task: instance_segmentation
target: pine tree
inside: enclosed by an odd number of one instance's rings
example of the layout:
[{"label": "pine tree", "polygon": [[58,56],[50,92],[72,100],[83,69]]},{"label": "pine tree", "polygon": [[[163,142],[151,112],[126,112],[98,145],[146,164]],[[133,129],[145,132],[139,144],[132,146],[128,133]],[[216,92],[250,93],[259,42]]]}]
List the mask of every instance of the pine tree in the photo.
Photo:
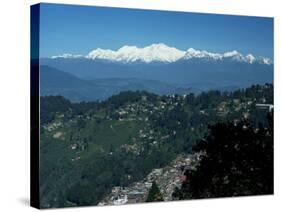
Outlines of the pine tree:
[{"label": "pine tree", "polygon": [[146,202],[152,202],[163,201],[163,197],[158,186],[157,185],[155,181],[152,183],[152,187],[150,188],[148,196]]}]

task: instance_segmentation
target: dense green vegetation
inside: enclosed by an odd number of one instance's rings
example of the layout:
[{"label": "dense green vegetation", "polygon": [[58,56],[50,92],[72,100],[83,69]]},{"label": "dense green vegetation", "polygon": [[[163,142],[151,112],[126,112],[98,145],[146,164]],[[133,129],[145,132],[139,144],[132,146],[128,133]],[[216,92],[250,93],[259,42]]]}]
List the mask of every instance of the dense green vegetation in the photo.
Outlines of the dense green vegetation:
[{"label": "dense green vegetation", "polygon": [[51,96],[41,97],[40,106],[41,123],[40,142],[40,180],[41,204],[42,208],[53,207],[62,207],[80,205],[95,205],[110,191],[113,186],[125,186],[133,182],[144,178],[152,169],[165,166],[179,154],[192,152],[194,146],[209,132],[208,125],[226,122],[232,123],[236,125],[242,121],[247,121],[253,130],[268,126],[266,117],[268,109],[257,109],[256,103],[273,104],[273,85],[256,85],[249,88],[229,93],[216,91],[204,92],[199,95],[189,94],[182,96],[177,95],[169,96],[159,96],[143,91],[123,92],[102,102],[87,102],[73,103],[60,96]]},{"label": "dense green vegetation", "polygon": [[273,114],[269,114],[268,119],[268,126],[255,129],[246,122],[242,122],[237,125],[230,123],[219,123],[210,127],[210,134],[193,148],[197,151],[204,151],[205,153],[196,171],[191,172],[189,171],[185,173],[187,179],[180,190],[178,189],[174,192],[174,196],[180,199],[209,198],[251,195],[258,195],[273,194]]},{"label": "dense green vegetation", "polygon": [[163,198],[159,188],[156,183],[157,182],[153,182],[152,185],[152,187],[150,188],[146,202],[152,202],[163,201]]}]

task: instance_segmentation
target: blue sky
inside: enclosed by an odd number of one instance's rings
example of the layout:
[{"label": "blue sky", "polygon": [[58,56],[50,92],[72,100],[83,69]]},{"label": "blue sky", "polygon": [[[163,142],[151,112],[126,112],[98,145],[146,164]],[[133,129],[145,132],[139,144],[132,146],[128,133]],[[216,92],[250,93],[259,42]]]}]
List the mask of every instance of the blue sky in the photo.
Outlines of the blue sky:
[{"label": "blue sky", "polygon": [[233,16],[178,12],[173,12],[149,10],[139,10],[112,8],[85,6],[77,6],[53,4],[41,4],[40,15],[40,57],[47,57],[64,53],[81,54],[85,55],[92,50],[96,48],[104,48],[116,50],[124,45],[135,45],[139,47],[143,47],[155,43],[164,43],[182,50],[185,50],[191,47],[219,53],[232,50],[236,50],[244,54],[252,53],[256,56],[265,56],[273,59],[273,19],[261,17]]}]

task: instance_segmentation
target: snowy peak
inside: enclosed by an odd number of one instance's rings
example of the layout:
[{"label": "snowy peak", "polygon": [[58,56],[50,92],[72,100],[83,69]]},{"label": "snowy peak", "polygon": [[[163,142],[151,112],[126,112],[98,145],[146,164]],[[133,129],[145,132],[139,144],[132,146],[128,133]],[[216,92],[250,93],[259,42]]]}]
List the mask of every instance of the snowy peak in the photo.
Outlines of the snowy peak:
[{"label": "snowy peak", "polygon": [[268,58],[260,57],[256,60],[260,62],[259,63],[268,65],[272,65],[274,63]]},{"label": "snowy peak", "polygon": [[105,59],[114,58],[115,54],[115,52],[111,50],[106,49],[102,49],[98,48],[94,50],[89,53],[86,57],[90,59]]},{"label": "snowy peak", "polygon": [[248,54],[245,58],[247,62],[251,64],[256,61],[256,59],[252,54]]},{"label": "snowy peak", "polygon": [[76,54],[65,53],[60,55],[50,57],[53,59],[62,58],[81,58],[85,56],[78,54]]},{"label": "snowy peak", "polygon": [[203,50],[203,51],[198,50],[191,48],[189,48],[186,52],[183,58],[184,59],[201,58],[216,59],[214,60],[221,59],[221,55],[217,53],[211,53]]},{"label": "snowy peak", "polygon": [[246,57],[245,59],[242,54],[235,50],[234,51],[226,52],[222,54],[209,52],[204,50],[196,50],[192,48],[189,48],[186,52],[185,56],[182,58],[186,59],[199,58],[203,58],[211,60],[222,60],[228,58],[239,61],[245,61]]},{"label": "snowy peak", "polygon": [[143,48],[139,48],[135,46],[124,46],[117,50],[117,51],[98,49],[92,51],[85,57],[92,59],[105,59],[113,61],[126,62],[126,63],[131,62],[135,62],[139,61],[147,63],[154,62],[154,61],[161,62],[174,62],[182,57],[185,53],[185,52],[172,47],[170,47],[164,44],[160,43],[161,44],[153,44],[149,46]]},{"label": "snowy peak", "polygon": [[251,64],[257,62],[261,64],[262,64],[270,65],[274,63],[268,58],[262,57],[260,57],[257,58],[251,54],[247,54],[246,56],[243,56],[240,52],[236,51],[237,50],[227,52],[220,54],[221,53],[216,53],[208,52],[204,50],[198,50],[191,48],[189,48],[182,59],[189,60],[189,59],[198,58],[206,59],[211,60],[223,60],[227,59],[233,61],[241,62],[245,62]]},{"label": "snowy peak", "polygon": [[98,59],[111,61],[114,62],[130,63],[135,62],[145,62],[143,63],[160,62],[171,63],[180,60],[202,59],[208,60],[221,61],[226,59],[231,61],[244,62],[251,64],[257,62],[262,64],[270,65],[274,63],[268,58],[262,57],[257,58],[251,54],[245,56],[236,50],[223,53],[216,53],[210,52],[203,50],[197,50],[193,48],[190,48],[185,51],[172,47],[166,45],[162,43],[154,44],[141,48],[134,46],[130,46],[126,45],[122,47],[117,50],[104,49],[98,48],[91,51],[86,56],[69,54],[69,53],[51,57],[52,59],[61,58],[86,58],[94,60]]},{"label": "snowy peak", "polygon": [[241,57],[242,56],[238,51],[234,50],[235,51],[225,52],[223,55],[223,57]]}]

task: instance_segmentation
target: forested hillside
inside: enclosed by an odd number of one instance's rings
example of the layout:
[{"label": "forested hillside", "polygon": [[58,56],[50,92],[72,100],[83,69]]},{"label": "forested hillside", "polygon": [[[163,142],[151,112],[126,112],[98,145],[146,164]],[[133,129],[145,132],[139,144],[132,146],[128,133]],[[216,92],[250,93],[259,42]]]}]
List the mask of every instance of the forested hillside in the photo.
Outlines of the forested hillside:
[{"label": "forested hillside", "polygon": [[[255,85],[249,88],[230,92],[211,91],[203,92],[199,95],[190,94],[184,95],[168,95],[160,96],[143,91],[127,91],[111,97],[107,100],[100,102],[87,102],[73,103],[61,96],[47,96],[41,97],[40,114],[41,127],[40,138],[40,178],[41,204],[42,208],[84,205],[96,205],[116,186],[127,186],[146,177],[154,169],[166,166],[180,155],[185,154],[192,154],[197,151],[196,147],[202,143],[202,139],[212,135],[209,126],[213,126],[219,123],[223,124],[227,123],[231,126],[248,126],[252,133],[258,130],[260,134],[258,146],[269,138],[261,137],[268,131],[258,129],[269,129],[272,122],[268,122],[268,113],[273,111],[267,106],[273,104],[273,84]],[[178,199],[188,198],[187,193],[190,183],[177,190],[174,196]],[[208,191],[205,187],[204,194],[194,185],[194,189],[198,194],[193,198],[208,197]],[[198,177],[192,181],[197,183],[203,179]],[[244,147],[237,151],[244,155]],[[154,195],[151,194],[148,201],[152,201]],[[233,140],[234,147],[239,137]],[[205,151],[204,147],[199,151]],[[212,152],[208,148],[207,153]],[[219,196],[215,194],[209,197]],[[224,127],[218,129],[223,131]],[[208,160],[207,156],[203,161]]]}]

